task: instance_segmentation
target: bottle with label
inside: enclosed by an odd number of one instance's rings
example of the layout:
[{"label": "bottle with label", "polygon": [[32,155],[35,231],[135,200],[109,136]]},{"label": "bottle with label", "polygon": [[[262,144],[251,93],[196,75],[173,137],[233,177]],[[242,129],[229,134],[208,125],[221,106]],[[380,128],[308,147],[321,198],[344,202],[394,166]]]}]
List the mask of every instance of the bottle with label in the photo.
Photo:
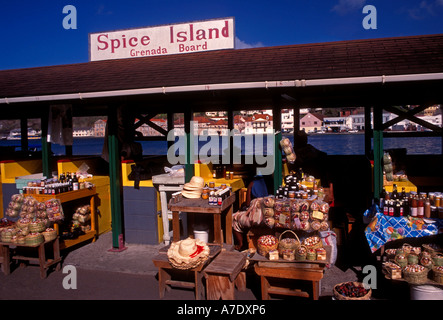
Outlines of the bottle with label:
[{"label": "bottle with label", "polygon": [[380,195],[380,210],[382,210],[383,211],[385,204],[386,190],[384,186]]},{"label": "bottle with label", "polygon": [[411,199],[410,210],[410,215],[413,217],[417,217],[417,209],[418,205],[416,195],[412,195]]},{"label": "bottle with label", "polygon": [[400,196],[403,200],[407,198],[407,193],[406,195],[405,187],[402,187],[402,189],[401,196]]},{"label": "bottle with label", "polygon": [[75,190],[79,190],[79,182],[77,177],[75,173],[73,174],[72,183],[72,188],[75,192]]},{"label": "bottle with label", "polygon": [[393,200],[389,200],[389,206],[388,215],[392,217],[392,216],[396,215],[394,214],[395,212],[395,207],[394,202]]},{"label": "bottle with label", "polygon": [[417,217],[419,218],[423,218],[424,216],[424,200],[422,195],[420,194],[417,201]]}]

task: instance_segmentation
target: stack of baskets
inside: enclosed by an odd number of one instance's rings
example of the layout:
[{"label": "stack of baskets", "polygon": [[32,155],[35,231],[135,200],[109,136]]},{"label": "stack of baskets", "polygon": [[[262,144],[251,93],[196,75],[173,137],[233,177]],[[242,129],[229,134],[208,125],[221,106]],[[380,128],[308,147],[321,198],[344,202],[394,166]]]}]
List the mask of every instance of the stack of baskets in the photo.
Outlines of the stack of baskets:
[{"label": "stack of baskets", "polygon": [[414,247],[408,244],[404,244],[401,248],[395,250],[395,256],[393,253],[395,249],[390,249],[387,253],[388,259],[391,259],[401,268],[402,278],[406,281],[412,284],[422,284],[427,283],[430,278],[440,284],[443,284],[443,254],[439,251],[442,250],[434,246],[426,244],[422,245],[423,250],[419,247]]}]

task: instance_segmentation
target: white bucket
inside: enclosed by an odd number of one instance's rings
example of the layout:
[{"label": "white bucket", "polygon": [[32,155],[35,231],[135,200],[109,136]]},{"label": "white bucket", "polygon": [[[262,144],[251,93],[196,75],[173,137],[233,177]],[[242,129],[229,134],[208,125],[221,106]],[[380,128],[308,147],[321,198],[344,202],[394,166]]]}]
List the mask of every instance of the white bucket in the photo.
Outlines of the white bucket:
[{"label": "white bucket", "polygon": [[208,230],[194,230],[194,238],[197,239],[198,239],[206,243],[208,243]]},{"label": "white bucket", "polygon": [[412,300],[443,300],[443,289],[440,287],[435,286],[431,285],[411,285],[410,289],[411,299]]}]

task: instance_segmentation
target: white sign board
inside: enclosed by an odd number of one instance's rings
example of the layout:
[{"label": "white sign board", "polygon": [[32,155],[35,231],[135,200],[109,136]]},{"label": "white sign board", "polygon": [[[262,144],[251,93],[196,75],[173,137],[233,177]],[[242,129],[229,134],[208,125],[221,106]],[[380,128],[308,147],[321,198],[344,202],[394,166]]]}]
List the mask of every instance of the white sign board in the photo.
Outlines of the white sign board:
[{"label": "white sign board", "polygon": [[108,32],[93,33],[89,34],[90,56],[90,61],[155,56],[196,52],[234,48],[234,18],[226,18],[226,19],[202,21],[179,24],[166,25],[154,27]]}]

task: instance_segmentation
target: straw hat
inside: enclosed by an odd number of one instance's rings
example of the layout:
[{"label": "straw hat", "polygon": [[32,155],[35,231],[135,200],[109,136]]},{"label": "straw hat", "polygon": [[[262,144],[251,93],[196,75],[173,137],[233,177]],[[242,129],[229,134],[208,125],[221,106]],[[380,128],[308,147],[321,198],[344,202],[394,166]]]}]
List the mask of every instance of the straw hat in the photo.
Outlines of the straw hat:
[{"label": "straw hat", "polygon": [[183,188],[182,195],[187,198],[199,198],[201,195],[204,185],[204,181],[203,177],[193,176],[190,181],[190,182],[184,184]]},{"label": "straw hat", "polygon": [[184,270],[191,269],[196,267],[205,261],[206,261],[209,256],[209,248],[207,244],[201,240],[197,239],[187,238],[187,239],[176,242],[171,243],[170,247],[167,253],[169,261],[173,267]]}]

